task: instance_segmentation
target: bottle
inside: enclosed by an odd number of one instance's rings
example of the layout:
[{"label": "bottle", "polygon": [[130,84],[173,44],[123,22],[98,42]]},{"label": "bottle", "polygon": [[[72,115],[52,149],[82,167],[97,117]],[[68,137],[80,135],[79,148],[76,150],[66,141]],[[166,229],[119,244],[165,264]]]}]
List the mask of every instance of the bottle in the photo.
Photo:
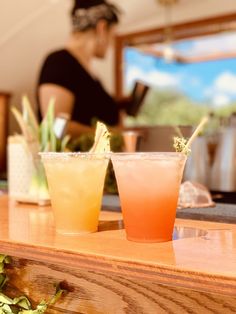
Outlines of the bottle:
[{"label": "bottle", "polygon": [[70,119],[70,115],[65,113],[61,113],[56,116],[53,128],[55,134],[58,139],[62,139],[65,134],[68,122]]}]

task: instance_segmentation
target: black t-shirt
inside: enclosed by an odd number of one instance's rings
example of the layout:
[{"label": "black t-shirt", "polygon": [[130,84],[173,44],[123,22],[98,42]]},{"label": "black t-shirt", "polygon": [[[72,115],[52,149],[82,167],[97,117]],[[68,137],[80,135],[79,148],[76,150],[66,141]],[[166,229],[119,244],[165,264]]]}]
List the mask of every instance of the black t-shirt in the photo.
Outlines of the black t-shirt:
[{"label": "black t-shirt", "polygon": [[72,114],[72,120],[79,122],[86,125],[91,125],[94,119],[102,121],[109,125],[116,125],[119,120],[119,112],[117,103],[109,95],[102,86],[99,81],[95,80],[67,50],[61,50],[54,52],[47,57],[43,65],[40,75],[38,84],[39,86],[46,83],[56,84],[65,88],[72,92],[75,98],[74,106]]}]

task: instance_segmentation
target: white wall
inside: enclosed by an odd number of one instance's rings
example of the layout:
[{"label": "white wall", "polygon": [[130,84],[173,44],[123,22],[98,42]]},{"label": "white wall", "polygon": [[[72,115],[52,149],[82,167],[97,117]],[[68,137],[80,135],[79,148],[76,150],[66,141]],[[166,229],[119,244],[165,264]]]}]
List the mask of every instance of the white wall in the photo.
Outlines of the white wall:
[{"label": "white wall", "polygon": [[[35,88],[40,67],[43,59],[48,52],[62,46],[68,35],[70,28],[68,16],[68,12],[70,1],[66,0],[60,0],[54,3],[48,0],[0,0],[0,90],[12,92],[13,96],[11,100],[11,105],[19,106],[22,93],[28,94],[32,102],[35,104]],[[12,132],[15,128],[15,122],[10,114],[10,129]]]},{"label": "white wall", "polygon": [[[40,67],[44,57],[50,51],[62,47],[69,33],[70,29],[68,14],[72,1],[66,0],[0,0],[0,90],[12,92],[14,96],[11,103],[15,105],[19,105],[22,93],[27,93],[33,101],[34,100],[35,88]],[[119,5],[124,13],[122,17],[122,22],[119,28],[119,32],[122,33],[157,27],[163,24],[164,20],[164,13],[163,8],[157,5],[157,0],[112,0]],[[173,9],[173,22],[177,22],[234,12],[236,11],[236,0],[180,0],[179,4]],[[114,89],[113,64],[113,52],[111,49],[103,62],[95,62],[95,67],[106,88],[112,93]]]}]

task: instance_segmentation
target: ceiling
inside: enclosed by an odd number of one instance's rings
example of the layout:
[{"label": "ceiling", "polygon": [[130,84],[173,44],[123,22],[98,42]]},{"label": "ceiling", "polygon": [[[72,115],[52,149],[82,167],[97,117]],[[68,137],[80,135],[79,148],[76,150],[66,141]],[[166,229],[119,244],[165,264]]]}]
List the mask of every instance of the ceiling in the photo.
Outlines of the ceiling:
[{"label": "ceiling", "polygon": [[[158,0],[144,0],[146,1],[140,0],[112,0],[112,2],[117,4],[117,6],[120,6],[124,12],[122,21],[124,26],[125,25],[129,25],[137,23],[141,23],[148,20],[155,20],[159,17],[164,15],[164,8],[163,6],[159,4]],[[173,10],[178,7],[180,9],[187,5],[188,6],[192,6],[190,5],[197,1],[195,0],[180,0],[178,4],[173,6]],[[204,3],[204,0],[200,0],[197,2],[203,1]]]},{"label": "ceiling", "polygon": [[[165,10],[163,6],[158,3],[158,0],[110,0],[114,3],[121,7],[124,12],[120,29],[122,33],[135,31],[138,29],[146,29],[159,26],[165,24]],[[188,21],[195,20],[211,16],[223,15],[223,14],[236,12],[236,7],[235,0],[179,0],[179,2],[172,6],[172,19],[173,23],[178,23],[184,21]]]},{"label": "ceiling", "polygon": [[[68,10],[70,9],[72,1],[64,0],[0,0],[0,37],[7,32],[16,27],[16,25],[21,24],[31,16],[43,19],[43,15],[48,11],[50,11],[53,24],[54,17],[60,16],[61,20],[68,18]],[[119,6],[123,12],[120,27],[120,32],[126,32],[144,28],[149,28],[163,24],[165,21],[164,7],[159,4],[157,0],[109,0]],[[223,14],[228,12],[231,13],[236,10],[235,0],[180,0],[177,4],[173,6],[172,15],[173,22],[178,22],[184,20],[188,20],[200,18],[208,16]]]}]

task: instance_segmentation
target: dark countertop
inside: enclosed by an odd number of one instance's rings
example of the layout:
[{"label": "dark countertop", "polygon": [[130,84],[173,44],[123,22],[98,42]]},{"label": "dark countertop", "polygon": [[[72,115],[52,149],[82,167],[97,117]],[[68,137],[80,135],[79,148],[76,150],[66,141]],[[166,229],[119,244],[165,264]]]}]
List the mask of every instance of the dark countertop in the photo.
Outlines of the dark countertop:
[{"label": "dark countertop", "polygon": [[226,223],[236,223],[236,205],[234,204],[228,204],[216,203],[216,207],[202,208],[195,208],[179,209],[177,212],[177,218],[189,219],[219,222]]}]

